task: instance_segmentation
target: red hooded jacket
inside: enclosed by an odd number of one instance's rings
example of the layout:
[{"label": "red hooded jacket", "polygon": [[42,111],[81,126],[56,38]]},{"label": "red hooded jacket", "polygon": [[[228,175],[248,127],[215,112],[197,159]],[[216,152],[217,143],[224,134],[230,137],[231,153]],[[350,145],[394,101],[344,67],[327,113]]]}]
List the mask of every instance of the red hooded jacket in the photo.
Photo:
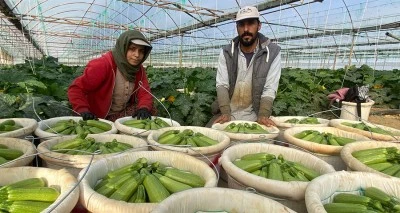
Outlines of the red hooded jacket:
[{"label": "red hooded jacket", "polygon": [[[115,81],[117,66],[115,62],[111,50],[101,57],[90,61],[87,65],[82,75],[75,79],[69,87],[68,90],[68,94],[69,102],[72,104],[73,110],[79,113],[90,111],[99,118],[105,118],[110,110]],[[131,97],[130,104],[133,105],[137,99],[136,109],[145,108],[151,111],[153,107],[152,96],[146,91],[150,92],[150,88],[144,67],[141,64],[139,70],[136,74],[134,90],[135,92]],[[137,89],[141,82],[141,86],[145,88],[146,90],[142,88]]]}]

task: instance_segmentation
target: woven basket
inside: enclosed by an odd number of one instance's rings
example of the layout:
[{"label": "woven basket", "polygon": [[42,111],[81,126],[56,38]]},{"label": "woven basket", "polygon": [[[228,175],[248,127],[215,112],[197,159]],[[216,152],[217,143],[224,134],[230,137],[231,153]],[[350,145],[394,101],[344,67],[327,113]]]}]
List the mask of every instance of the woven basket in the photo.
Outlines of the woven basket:
[{"label": "woven basket", "polygon": [[[206,181],[205,187],[216,187],[217,183],[217,179],[213,170],[205,163],[193,157],[180,153],[168,151],[144,151],[140,152],[125,153],[97,161],[90,166],[80,185],[80,201],[84,207],[91,212],[98,213],[100,212],[109,213],[113,212],[118,213],[133,212],[140,213],[149,212],[159,204],[153,203],[127,203],[127,202],[110,199],[94,191],[93,188],[99,179],[105,176],[109,172],[134,162],[139,158],[144,157],[148,159],[149,163],[157,161],[163,164],[191,172],[200,176]],[[85,169],[80,172],[79,177],[80,179],[85,173]]]},{"label": "woven basket", "polygon": [[[119,132],[123,133],[123,134],[139,136],[147,137],[151,132],[156,131],[154,130],[147,130],[136,128],[130,127],[123,124],[123,122],[130,120],[136,120],[136,118],[131,118],[133,117],[130,116],[126,117],[120,118],[115,121],[115,125]],[[180,124],[172,119],[153,116],[152,115],[152,119],[158,118],[166,122],[173,127],[177,127],[181,125]]]},{"label": "woven basket", "polygon": [[[203,127],[183,126],[178,127],[172,127],[164,128],[160,130],[151,132],[147,138],[148,144],[153,145],[152,149],[160,151],[170,150],[179,152],[194,156],[195,157],[206,162],[207,163],[214,162],[216,157],[219,157],[223,150],[228,146],[230,142],[230,138],[226,135],[219,131],[212,129]],[[206,147],[197,147],[189,148],[173,146],[169,146],[168,144],[160,144],[156,141],[160,135],[166,131],[171,130],[178,130],[182,131],[186,129],[189,129],[203,134],[213,139],[218,141],[219,143],[215,145]]]},{"label": "woven basket", "polygon": [[326,212],[323,206],[324,204],[332,202],[334,195],[345,192],[355,194],[360,194],[361,190],[367,187],[376,187],[393,196],[400,197],[400,179],[390,178],[382,176],[382,175],[365,172],[353,172],[341,171],[320,176],[315,179],[311,181],[306,190],[305,195],[305,199],[308,213],[326,213]]},{"label": "woven basket", "polygon": [[31,135],[37,127],[38,125],[37,121],[33,119],[25,118],[8,118],[6,119],[0,119],[0,123],[6,120],[7,120],[11,119],[15,121],[15,123],[22,126],[23,128],[8,132],[4,133],[0,133],[0,137],[4,137],[19,138],[24,139],[25,137],[26,136]]},{"label": "woven basket", "polygon": [[287,212],[294,213],[294,211],[287,207],[273,200],[263,196],[240,190],[224,188],[196,188],[177,193],[172,195],[160,203],[152,212],[153,213],[189,212],[196,212],[200,210],[208,212],[217,212],[221,211],[234,212]]},{"label": "woven basket", "polygon": [[348,144],[343,148],[341,152],[341,156],[343,160],[349,169],[355,171],[361,171],[375,173],[385,176],[390,177],[393,177],[388,175],[373,169],[362,163],[354,157],[353,158],[352,153],[356,151],[375,148],[384,147],[395,147],[400,150],[400,143],[381,142],[373,141],[363,141],[365,142],[360,142],[352,144]]},{"label": "woven basket", "polygon": [[211,128],[214,129],[222,131],[225,134],[229,136],[231,140],[252,141],[258,141],[268,139],[273,139],[279,136],[279,130],[277,127],[273,126],[269,127],[263,125],[259,125],[270,133],[266,134],[250,134],[236,133],[232,133],[224,131],[224,130],[229,124],[234,123],[238,124],[239,123],[244,123],[255,124],[259,124],[256,122],[244,121],[240,120],[237,120],[228,122],[222,124],[218,123],[213,124]]},{"label": "woven basket", "polygon": [[6,145],[9,149],[10,148],[18,150],[21,150],[24,154],[18,158],[12,161],[0,165],[0,168],[8,168],[13,167],[26,166],[30,164],[35,157],[36,152],[36,148],[32,142],[22,139],[4,137],[0,137],[0,144]]},{"label": "woven basket", "polygon": [[315,156],[295,149],[276,145],[261,143],[248,143],[246,144],[240,144],[230,147],[224,151],[220,160],[221,163],[228,176],[228,185],[233,188],[242,189],[249,187],[253,188],[258,192],[272,197],[281,203],[281,201],[285,201],[284,205],[287,206],[296,211],[301,211],[305,209],[304,194],[306,188],[309,182],[295,181],[288,182],[273,180],[257,176],[247,172],[239,168],[231,162],[247,154],[263,152],[270,153],[276,155],[282,154],[286,160],[297,162],[302,164],[307,167],[315,170],[321,174],[330,173],[335,171],[333,167]]},{"label": "woven basket", "polygon": [[[47,140],[57,136],[64,136],[58,134],[50,133],[43,130],[48,129],[48,128],[56,123],[61,120],[67,120],[71,119],[77,122],[83,119],[79,116],[64,116],[62,117],[58,117],[52,118],[45,120],[39,121],[38,126],[34,132],[34,134],[40,138],[41,138],[41,141]],[[108,131],[99,134],[108,134],[117,133],[117,131],[118,131],[114,125],[114,123],[110,121],[102,119],[99,119],[100,121],[105,122],[111,125],[112,125],[112,129]]]},{"label": "woven basket", "polygon": [[[77,136],[64,136],[45,141],[39,144],[37,149],[40,154],[39,155],[44,161],[45,166],[49,168],[58,169],[65,168],[72,174],[77,177],[82,168],[86,167],[91,161],[92,155],[73,155],[54,152],[50,151],[51,147],[63,141],[75,138]],[[140,138],[132,136],[125,135],[111,134],[97,134],[88,136],[94,138],[96,142],[107,142],[111,141],[115,139],[119,142],[127,143],[133,146],[134,148],[124,152],[141,151],[147,151],[148,149],[147,142]],[[93,160],[94,161],[107,157],[119,154],[120,153],[112,153],[108,154],[104,154],[94,155]]]},{"label": "woven basket", "polygon": [[355,121],[340,119],[334,119],[330,121],[330,126],[336,127],[336,128],[351,132],[352,132],[363,135],[377,141],[396,141],[400,140],[400,130],[398,129],[370,123],[364,123],[368,126],[373,127],[378,127],[391,132],[395,134],[393,136],[389,135],[381,134],[354,128],[344,125],[340,124],[343,122],[354,123],[359,123],[359,121]]},{"label": "woven basket", "polygon": [[0,185],[4,185],[30,178],[44,178],[46,181],[48,186],[56,187],[60,192],[60,194],[56,201],[46,209],[42,212],[69,212],[73,209],[77,202],[79,197],[79,189],[77,181],[72,175],[65,170],[55,170],[46,168],[28,167],[18,167],[14,168],[0,168],[0,173],[2,174],[0,177]]},{"label": "woven basket", "polygon": [[271,120],[276,124],[278,128],[282,128],[301,127],[325,127],[329,125],[329,120],[320,118],[317,118],[320,124],[308,124],[290,123],[285,123],[287,120],[295,118],[300,120],[309,117],[303,116],[279,116],[277,117],[271,117]]}]

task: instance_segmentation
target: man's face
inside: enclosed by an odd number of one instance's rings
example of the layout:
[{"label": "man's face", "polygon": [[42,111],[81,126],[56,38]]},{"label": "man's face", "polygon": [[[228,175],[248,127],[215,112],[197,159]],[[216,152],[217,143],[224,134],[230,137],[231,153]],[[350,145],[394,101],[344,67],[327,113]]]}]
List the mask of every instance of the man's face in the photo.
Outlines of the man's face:
[{"label": "man's face", "polygon": [[134,66],[135,66],[139,65],[141,61],[142,61],[145,54],[145,48],[144,46],[131,43],[128,49],[126,56],[128,63]]},{"label": "man's face", "polygon": [[237,31],[239,36],[239,40],[241,44],[245,46],[249,46],[253,45],[257,38],[257,34],[261,27],[261,25],[258,21],[258,19],[246,19],[236,22],[237,26]]}]

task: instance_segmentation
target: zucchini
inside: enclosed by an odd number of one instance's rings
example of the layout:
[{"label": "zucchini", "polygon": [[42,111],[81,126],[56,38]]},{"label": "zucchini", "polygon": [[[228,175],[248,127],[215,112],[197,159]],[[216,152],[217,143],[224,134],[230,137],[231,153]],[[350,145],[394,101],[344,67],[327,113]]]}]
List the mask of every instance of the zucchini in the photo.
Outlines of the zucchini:
[{"label": "zucchini", "polygon": [[345,203],[327,203],[329,204],[324,204],[324,207],[327,212],[328,213],[365,213],[369,211],[367,207],[363,205],[359,204]]},{"label": "zucchini", "polygon": [[1,213],[2,211],[1,210],[5,210],[6,212],[17,213],[37,213],[41,212],[47,208],[53,203],[51,202],[31,201],[6,201],[0,204],[0,211]]},{"label": "zucchini", "polygon": [[0,188],[0,191],[5,190],[9,188],[20,188],[37,187],[44,187],[46,184],[43,178],[29,178],[19,181],[15,182],[11,184],[6,185]]},{"label": "zucchini", "polygon": [[281,181],[283,181],[283,178],[281,169],[280,165],[276,162],[271,162],[268,167],[268,179],[276,180]]},{"label": "zucchini", "polygon": [[241,160],[271,160],[276,158],[276,156],[272,154],[266,153],[250,153],[252,154],[247,154],[241,157]]},{"label": "zucchini", "polygon": [[138,187],[143,181],[146,176],[145,174],[141,174],[133,178],[131,178],[125,181],[109,198],[117,200],[126,201],[130,200],[129,199],[134,193],[137,189]]},{"label": "zucchini", "polygon": [[13,160],[23,155],[24,153],[22,151],[14,149],[0,149],[0,157],[2,157],[8,160]]},{"label": "zucchini", "polygon": [[172,179],[186,184],[191,186],[192,187],[202,187],[205,185],[205,181],[199,176],[195,174],[188,172],[183,171],[178,169],[172,168],[162,168],[160,167],[156,169],[157,173],[159,173]]},{"label": "zucchini", "polygon": [[[56,189],[49,187],[40,187],[18,188],[11,188],[13,187],[5,189],[4,191],[4,195],[2,192],[1,197],[4,198],[10,201],[22,201],[27,200],[34,201],[53,202],[57,199],[60,194]],[[5,195],[5,197],[2,196]]]},{"label": "zucchini", "polygon": [[148,196],[151,203],[158,203],[162,201],[167,198],[170,194],[166,188],[164,186],[159,180],[157,177],[152,174],[147,174],[145,178],[144,179],[143,184],[146,190]]},{"label": "zucchini", "polygon": [[168,177],[162,175],[158,173],[153,173],[160,181],[170,193],[174,193],[189,189],[193,188],[192,187],[186,184],[182,183],[178,181],[176,181]]},{"label": "zucchini", "polygon": [[261,160],[237,160],[231,163],[235,164],[234,165],[245,171],[250,173],[260,169],[267,164],[265,162]]},{"label": "zucchini", "polygon": [[110,131],[112,128],[113,127],[109,124],[105,122],[96,120],[87,120],[86,123],[88,126],[96,127],[104,131]]},{"label": "zucchini", "polygon": [[316,171],[312,169],[308,168],[301,164],[296,162],[289,162],[287,163],[296,169],[300,171],[306,176],[308,180],[311,180],[321,175]]},{"label": "zucchini", "polygon": [[145,188],[141,183],[138,188],[136,192],[136,196],[134,201],[132,202],[137,203],[145,203],[146,201],[146,197],[147,197]]}]

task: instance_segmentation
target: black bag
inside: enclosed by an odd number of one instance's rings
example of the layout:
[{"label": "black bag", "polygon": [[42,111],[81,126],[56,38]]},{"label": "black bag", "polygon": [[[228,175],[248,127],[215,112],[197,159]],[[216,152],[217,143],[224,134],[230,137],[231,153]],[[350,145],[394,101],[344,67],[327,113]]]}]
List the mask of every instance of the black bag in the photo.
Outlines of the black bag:
[{"label": "black bag", "polygon": [[357,114],[360,119],[361,117],[361,103],[365,103],[367,101],[368,97],[368,93],[369,89],[368,84],[367,86],[363,86],[359,87],[358,86],[354,86],[350,88],[349,89],[345,95],[343,100],[339,102],[339,106],[341,109],[342,103],[342,101],[350,102],[354,102],[357,103]]}]

